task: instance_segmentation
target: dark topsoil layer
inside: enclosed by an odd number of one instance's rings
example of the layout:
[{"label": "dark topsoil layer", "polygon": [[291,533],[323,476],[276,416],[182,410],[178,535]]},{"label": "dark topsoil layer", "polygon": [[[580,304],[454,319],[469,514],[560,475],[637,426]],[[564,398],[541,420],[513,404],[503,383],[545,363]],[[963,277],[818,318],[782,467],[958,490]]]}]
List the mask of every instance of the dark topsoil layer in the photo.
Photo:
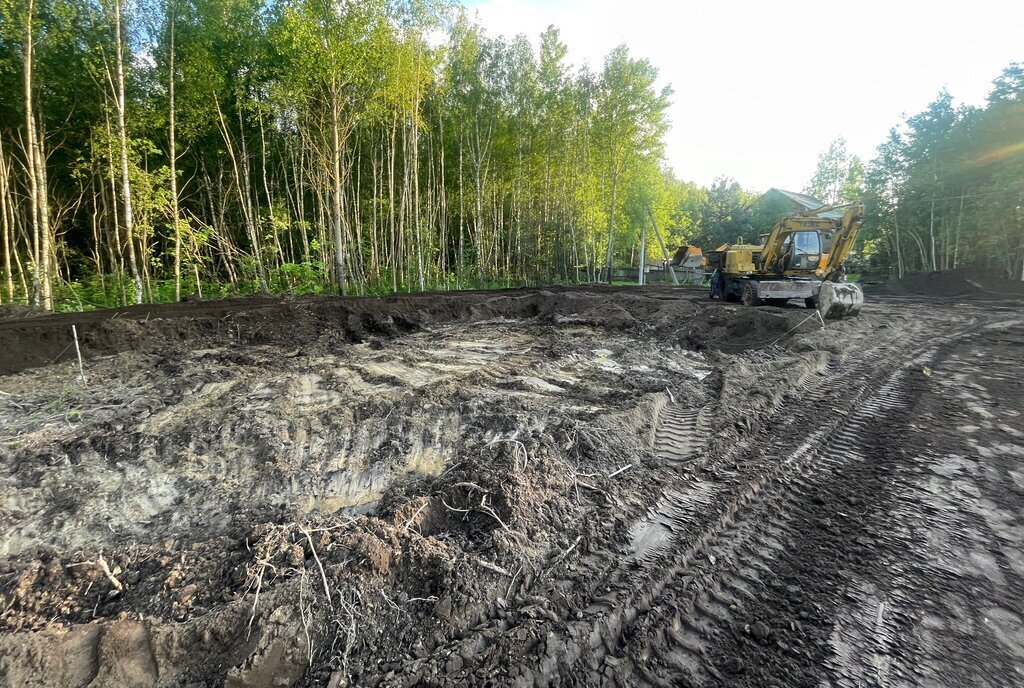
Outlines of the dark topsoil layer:
[{"label": "dark topsoil layer", "polygon": [[[372,516],[317,514],[296,523],[290,514],[250,525],[250,532],[215,539],[199,528],[182,541],[126,546],[115,551],[46,553],[1,572],[0,609],[7,608],[8,633],[0,633],[0,685],[332,685],[638,685],[648,669],[652,685],[700,684],[698,667],[670,666],[679,655],[664,640],[681,630],[703,582],[735,549],[734,565],[747,561],[746,536],[730,524],[750,513],[751,532],[771,546],[780,526],[796,541],[769,571],[778,587],[765,604],[727,610],[722,632],[687,656],[706,651],[720,685],[818,685],[829,676],[821,666],[847,570],[874,570],[873,537],[894,522],[856,524],[863,514],[891,515],[892,475],[875,469],[900,458],[907,426],[894,424],[884,432],[895,445],[867,443],[865,469],[815,485],[790,502],[799,469],[775,470],[813,439],[824,410],[848,416],[864,396],[849,389],[883,384],[896,360],[929,342],[953,319],[973,318],[978,308],[917,310],[887,306],[821,330],[813,313],[797,306],[753,308],[707,301],[699,289],[582,287],[363,298],[238,299],[0,321],[0,374],[75,358],[70,326],[75,324],[87,358],[133,351],[162,355],[219,345],[223,357],[237,356],[234,346],[277,344],[279,357],[337,351],[340,342],[376,342],[445,324],[520,320],[515,326],[592,325],[596,346],[611,332],[626,332],[633,341],[704,350],[722,364],[705,382],[683,372],[662,388],[618,378],[625,402],[599,411],[553,412],[517,396],[476,398],[494,382],[484,376],[469,390],[421,389],[404,404],[460,409],[465,440],[453,461],[435,478],[395,480]],[[33,461],[41,484],[51,465],[83,466],[83,456],[130,465],[141,452],[121,428],[106,425],[90,438],[74,428],[8,452]],[[651,439],[669,402],[676,411],[714,410],[704,430],[698,415],[683,437],[708,442],[698,462],[677,465],[655,454]],[[683,497],[671,546],[693,551],[683,562],[676,548],[647,563],[632,557],[632,526],[675,495]],[[190,466],[188,436],[167,443],[171,470]],[[265,413],[245,395],[233,406],[248,423]],[[776,526],[760,518],[781,504],[795,517]],[[270,438],[254,433],[252,445],[280,454]],[[507,427],[522,431],[497,442],[492,433]],[[925,414],[905,412],[923,435]],[[942,379],[925,367],[917,383]],[[946,581],[934,575],[921,586],[939,588]],[[885,406],[885,427],[901,418]],[[205,433],[197,417],[187,435]],[[201,369],[199,382],[221,379]],[[715,355],[753,349],[736,358]],[[847,352],[831,358],[829,344]],[[749,487],[764,484],[760,498]]]},{"label": "dark topsoil layer", "polygon": [[2,318],[5,307],[0,308],[0,376],[75,358],[72,324],[76,329],[84,359],[134,350],[154,353],[222,344],[226,341],[243,346],[264,344],[301,346],[303,351],[316,351],[317,342],[332,344],[341,339],[355,343],[381,337],[387,338],[429,328],[432,323],[470,322],[499,318],[536,318],[663,334],[671,331],[685,347],[733,352],[774,342],[787,334],[810,313],[801,307],[745,309],[739,306],[706,301],[703,288],[643,288],[589,286],[392,295],[387,297],[250,297],[140,306],[75,313],[25,317],[24,308]]},{"label": "dark topsoil layer", "polygon": [[1004,278],[995,271],[976,268],[963,268],[958,270],[911,273],[900,279],[891,280],[883,284],[867,287],[867,293],[877,295],[949,297],[969,297],[988,299],[1024,299],[1024,282]]},{"label": "dark topsoil layer", "polygon": [[[211,539],[201,527],[182,540],[119,547],[102,552],[42,552],[13,560],[0,574],[0,601],[9,633],[0,633],[0,684],[19,685],[45,675],[55,685],[147,685],[159,674],[163,685],[217,685],[230,675],[229,685],[325,685],[333,675],[356,677],[350,685],[413,685],[406,679],[465,684],[471,667],[478,683],[505,669],[508,653],[541,655],[534,627],[553,619],[583,614],[584,601],[601,593],[595,587],[620,568],[631,521],[658,497],[648,441],[662,387],[637,386],[630,375],[620,378],[618,394],[628,401],[598,414],[588,410],[554,413],[511,394],[499,403],[430,387],[409,394],[408,405],[460,408],[463,437],[458,456],[437,478],[395,480],[371,517],[325,516],[295,524],[292,514],[247,524],[249,531]],[[592,326],[596,346],[611,332],[669,347],[734,352],[784,341],[805,327],[819,327],[812,313],[801,307],[753,308],[707,301],[702,290],[671,288],[630,289],[597,286],[363,298],[250,298],[11,319],[0,322],[0,373],[8,374],[57,361],[68,367],[76,356],[70,327],[74,324],[86,359],[134,351],[141,364],[160,369],[162,356],[178,365],[188,351],[218,346],[228,358],[238,349],[271,344],[288,360],[339,351],[347,342],[378,342],[454,323],[517,321],[517,326]],[[109,464],[140,465],[142,434],[127,408],[123,427],[107,424],[90,435],[78,429],[39,435],[39,446],[14,437],[0,454],[23,477],[44,480],[49,462],[79,466],[87,455]],[[182,470],[192,461],[190,439],[206,434],[197,416],[186,437],[153,439]],[[668,380],[679,399],[700,404],[718,383],[714,374],[704,384],[684,373]],[[485,652],[508,624],[509,606],[523,622],[496,651]],[[279,443],[254,432],[251,446],[271,457],[280,454]],[[67,679],[72,660],[59,667],[64,656],[81,659],[81,680]],[[569,565],[585,568],[576,579],[556,578],[554,573]],[[240,421],[250,422],[262,412],[239,404]],[[513,428],[515,441],[493,441],[493,432]],[[296,654],[291,642],[305,633],[308,642]],[[269,474],[274,469],[259,462],[252,471]],[[68,496],[57,488],[55,503]]]}]

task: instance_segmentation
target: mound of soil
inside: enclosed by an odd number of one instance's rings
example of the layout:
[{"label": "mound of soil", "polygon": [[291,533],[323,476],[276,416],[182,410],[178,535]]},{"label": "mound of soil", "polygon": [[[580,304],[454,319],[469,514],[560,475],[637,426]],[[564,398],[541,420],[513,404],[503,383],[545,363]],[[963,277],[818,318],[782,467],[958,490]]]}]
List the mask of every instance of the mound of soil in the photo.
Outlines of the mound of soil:
[{"label": "mound of soil", "polygon": [[40,307],[29,305],[6,303],[8,304],[0,304],[0,320],[17,319],[48,315],[49,313]]},{"label": "mound of soil", "polygon": [[[329,350],[340,342],[354,344],[375,339],[387,339],[429,329],[437,324],[532,318],[556,324],[579,324],[614,330],[675,335],[682,331],[687,346],[737,352],[779,337],[807,314],[801,309],[741,309],[736,306],[717,306],[701,298],[703,291],[682,288],[637,289],[591,286],[452,293],[426,293],[380,297],[255,297],[107,309],[81,313],[0,319],[0,376],[76,358],[71,326],[76,324],[81,352],[86,359],[129,351],[159,354],[190,348],[214,347],[229,341],[235,348],[257,345],[300,347],[305,354]],[[699,317],[706,308],[708,317]]]},{"label": "mound of soil", "polygon": [[883,285],[869,289],[869,293],[939,297],[970,297],[991,299],[1007,298],[1024,298],[1024,282],[1005,278],[998,275],[993,271],[974,268],[965,268],[956,270],[913,273],[906,275],[901,279],[891,280]]}]

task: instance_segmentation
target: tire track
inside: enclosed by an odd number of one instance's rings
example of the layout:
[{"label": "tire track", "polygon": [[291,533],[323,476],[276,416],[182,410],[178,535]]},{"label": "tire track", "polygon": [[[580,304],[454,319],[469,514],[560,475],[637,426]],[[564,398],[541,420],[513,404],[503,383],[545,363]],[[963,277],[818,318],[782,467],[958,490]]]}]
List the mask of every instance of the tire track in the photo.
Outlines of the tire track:
[{"label": "tire track", "polygon": [[[589,684],[611,680],[631,684],[678,685],[723,677],[707,656],[709,635],[727,632],[737,611],[761,595],[777,557],[786,553],[792,533],[790,522],[813,495],[813,480],[825,477],[838,466],[862,460],[855,448],[871,421],[900,408],[899,383],[906,370],[927,360],[927,351],[979,328],[975,319],[960,318],[940,337],[929,337],[926,326],[897,328],[848,357],[826,358],[811,378],[801,373],[789,387],[773,387],[756,429],[729,446],[707,450],[707,435],[694,411],[669,407],[661,415],[654,442],[665,473],[672,476],[661,499],[630,528],[630,544],[618,565],[592,554],[588,578],[559,578],[550,583],[554,590],[573,590],[584,599],[562,610],[542,642],[521,662],[490,667],[517,685],[545,685],[558,679],[568,684]],[[531,619],[503,623],[505,636],[528,637],[539,630]],[[808,391],[817,391],[817,399],[807,400]],[[828,441],[840,451],[825,451]]]},{"label": "tire track", "polygon": [[[909,398],[903,389],[909,371],[926,367],[935,355],[938,347],[974,333],[976,327],[937,338],[889,375],[850,415],[845,423],[835,422],[830,429],[802,445],[783,462],[791,467],[771,480],[776,491],[760,497],[706,544],[703,560],[694,565],[700,571],[672,581],[664,590],[658,612],[642,616],[624,636],[645,639],[629,651],[636,664],[648,664],[656,657],[657,671],[649,667],[642,672],[647,682],[656,685],[703,684],[710,681],[729,682],[715,662],[713,651],[722,637],[750,636],[754,642],[766,642],[772,631],[762,623],[746,624],[745,601],[755,601],[781,560],[793,556],[788,547],[800,541],[806,517],[820,490],[829,480],[848,481],[850,475],[872,472],[861,449],[877,441],[877,428],[905,411]],[[912,619],[905,613],[906,591],[894,590],[887,593],[868,590],[847,592],[856,608],[869,608],[871,632],[861,634],[861,643],[855,647],[832,646],[841,661],[834,663],[836,686],[862,686],[866,676],[882,685],[916,683],[919,670],[912,662],[897,664],[892,660],[898,648],[912,650]],[[740,673],[745,667],[727,660],[725,670]],[[769,455],[783,448],[778,441],[765,451]],[[659,612],[663,609],[676,610],[669,619]],[[891,547],[895,539],[883,534],[882,539]]]},{"label": "tire track", "polygon": [[[827,664],[838,686],[860,686],[867,675],[884,684],[912,672],[911,682],[956,685],[1018,685],[1024,670],[1024,642],[1020,637],[1024,568],[1013,564],[1020,551],[1016,537],[1002,542],[999,533],[1010,531],[1021,514],[1013,477],[1004,471],[1015,470],[1020,450],[999,441],[1000,432],[1013,436],[1014,428],[1004,425],[982,437],[996,440],[991,451],[972,454],[969,447],[979,441],[973,432],[948,434],[948,430],[978,420],[979,400],[996,412],[979,422],[991,431],[998,413],[1009,420],[1020,416],[1011,400],[1019,397],[1020,381],[997,374],[1000,368],[1020,362],[992,358],[986,342],[972,343],[970,356],[958,355],[961,345],[934,363],[934,381],[925,386],[919,406],[923,413],[935,413],[931,428],[946,429],[945,442],[930,443],[919,437],[907,440],[916,449],[907,456],[891,519],[898,526],[886,539],[886,546],[906,553],[885,564],[890,575],[885,587],[860,579],[849,594],[851,602],[838,613],[831,642],[837,651]],[[921,580],[942,583],[923,595]],[[1006,338],[1019,346],[1023,332],[1019,330]],[[990,395],[990,387],[1009,384],[999,395]],[[907,653],[907,636],[917,639],[912,653]]]},{"label": "tire track", "polygon": [[695,458],[706,448],[709,423],[707,411],[701,408],[686,408],[676,404],[669,404],[659,418],[660,423],[655,444],[655,451],[658,458],[670,464],[684,464]]},{"label": "tire track", "polygon": [[[849,416],[848,424],[838,426],[832,433],[814,437],[814,442],[805,442],[785,460],[791,470],[779,473],[762,486],[765,492],[706,545],[703,559],[694,565],[700,572],[687,579],[676,579],[665,591],[666,607],[676,609],[675,615],[667,621],[654,615],[638,620],[636,636],[650,639],[634,653],[637,659],[665,655],[671,658],[651,683],[669,685],[684,683],[703,684],[713,680],[727,682],[723,671],[741,672],[745,667],[727,663],[724,669],[716,665],[715,649],[719,639],[734,633],[749,636],[755,642],[766,642],[772,631],[763,622],[747,623],[746,602],[757,600],[765,590],[766,582],[776,579],[774,571],[800,537],[800,525],[807,504],[812,503],[824,483],[851,464],[862,462],[865,457],[858,449],[872,433],[872,424],[906,404],[901,387],[907,367],[896,370]],[[896,629],[884,628],[881,621],[875,635],[880,641],[896,637]],[[911,360],[908,367],[928,361],[927,354]],[[769,453],[780,450],[781,442],[767,449]],[[876,656],[883,657],[886,648],[880,645]],[[697,629],[682,633],[680,629]],[[787,591],[795,596],[800,591]]]},{"label": "tire track", "polygon": [[[795,406],[803,419],[820,419],[823,426],[808,434],[794,450],[789,436],[777,439],[761,452],[755,473],[718,483],[694,480],[686,492],[669,492],[630,532],[633,549],[631,559],[646,575],[616,573],[600,587],[609,591],[586,609],[592,619],[568,624],[567,635],[589,643],[591,669],[618,651],[619,638],[644,635],[640,627],[648,609],[673,608],[662,599],[670,587],[680,582],[696,608],[698,594],[708,595],[707,590],[722,594],[720,583],[697,588],[695,576],[687,571],[699,561],[717,562],[713,547],[728,548],[728,534],[745,539],[760,537],[765,520],[759,515],[738,524],[740,510],[757,513],[751,504],[763,499],[767,505],[787,500],[767,522],[778,532],[786,531],[786,508],[795,509],[808,494],[806,471],[825,471],[848,461],[860,436],[844,426],[852,415],[851,428],[864,429],[868,421],[900,407],[898,383],[907,369],[922,365],[936,345],[962,337],[976,329],[972,320],[913,349],[907,360],[909,335],[896,337],[846,365],[842,377],[849,395],[834,394],[824,420],[817,409],[807,409],[806,399],[783,395],[775,417]],[[675,655],[681,665],[690,667],[686,680],[699,680],[701,666],[708,676],[721,678],[716,669],[701,659],[700,650]],[[641,667],[653,655],[651,648],[642,647],[628,665],[613,661],[624,681],[636,669],[652,684],[662,682]],[[770,573],[770,561],[762,554],[749,557],[743,570],[748,587],[759,582],[759,571]],[[677,625],[707,630],[714,628],[715,615],[703,614],[688,619],[681,616]],[[717,459],[716,464],[735,462],[753,443],[749,439]],[[879,366],[879,361],[892,360],[898,351],[903,361],[893,373]],[[823,450],[825,441],[837,436],[839,451],[831,454]],[[548,655],[549,666],[555,666],[560,658],[569,667],[578,659]],[[761,498],[764,488],[775,482],[780,488],[777,495]],[[740,576],[737,583],[728,584],[724,599],[733,599],[728,588],[743,590],[744,578]],[[774,538],[766,549],[783,552],[785,544]],[[763,551],[768,540],[761,539],[761,547],[747,545],[748,555]],[[686,638],[691,647],[699,648],[700,633]],[[770,461],[772,456],[785,456],[781,461]],[[841,388],[833,379],[832,390]]]},{"label": "tire track", "polygon": [[[834,399],[837,413],[825,428],[813,432],[787,456],[784,448],[792,442],[785,440],[774,446],[780,451],[762,453],[770,459],[755,461],[754,473],[736,476],[721,482],[693,479],[685,491],[670,492],[631,529],[631,540],[635,548],[628,556],[634,567],[615,569],[610,577],[595,588],[606,592],[592,600],[582,620],[568,623],[565,634],[585,650],[575,657],[558,650],[560,645],[550,645],[545,662],[548,667],[571,666],[585,656],[592,670],[600,668],[605,660],[620,651],[619,640],[625,633],[634,634],[637,619],[653,606],[665,607],[659,602],[667,586],[680,579],[687,585],[693,580],[687,571],[712,543],[736,521],[738,512],[747,507],[769,482],[778,481],[817,456],[815,450],[845,417],[839,408],[845,399]],[[854,409],[881,375],[874,358],[847,368],[846,376],[857,391],[845,400],[847,409]],[[875,350],[882,355],[905,349],[910,336],[901,336]],[[752,441],[737,444],[736,450],[719,457],[715,464],[732,464]],[[797,398],[781,396],[776,415],[799,403]],[[754,559],[749,567],[752,580],[756,581],[758,567],[769,570],[766,564]],[[625,676],[640,664],[632,661],[628,667],[618,669]],[[757,528],[741,527],[732,531],[757,533]],[[692,655],[679,660],[699,666]],[[697,618],[695,624],[710,624],[710,620]],[[782,461],[771,461],[771,456],[786,456]],[[544,680],[551,680],[555,673],[543,675]],[[799,407],[806,413],[805,402]]]}]

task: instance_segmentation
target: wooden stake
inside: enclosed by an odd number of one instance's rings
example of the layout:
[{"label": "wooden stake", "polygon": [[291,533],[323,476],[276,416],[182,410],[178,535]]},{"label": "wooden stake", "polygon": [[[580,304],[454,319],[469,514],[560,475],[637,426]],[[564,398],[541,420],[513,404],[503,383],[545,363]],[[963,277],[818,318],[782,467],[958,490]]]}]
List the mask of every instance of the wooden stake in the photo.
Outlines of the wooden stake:
[{"label": "wooden stake", "polygon": [[84,374],[84,368],[79,343],[76,326],[72,324],[72,331],[80,372],[81,379],[83,384],[87,384],[87,380]]}]

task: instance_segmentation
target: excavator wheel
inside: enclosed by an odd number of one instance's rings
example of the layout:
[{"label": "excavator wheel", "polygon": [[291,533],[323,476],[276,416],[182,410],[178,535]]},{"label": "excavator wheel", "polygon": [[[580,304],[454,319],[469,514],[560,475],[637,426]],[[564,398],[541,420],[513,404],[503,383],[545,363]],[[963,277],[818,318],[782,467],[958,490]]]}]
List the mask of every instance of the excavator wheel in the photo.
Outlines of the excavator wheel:
[{"label": "excavator wheel", "polygon": [[813,309],[817,308],[817,304],[816,300],[812,297],[808,297],[804,299],[805,307],[809,309]]},{"label": "excavator wheel", "polygon": [[762,300],[757,297],[755,289],[752,284],[746,284],[743,289],[742,300],[743,305],[748,306],[758,306],[762,304]]}]

